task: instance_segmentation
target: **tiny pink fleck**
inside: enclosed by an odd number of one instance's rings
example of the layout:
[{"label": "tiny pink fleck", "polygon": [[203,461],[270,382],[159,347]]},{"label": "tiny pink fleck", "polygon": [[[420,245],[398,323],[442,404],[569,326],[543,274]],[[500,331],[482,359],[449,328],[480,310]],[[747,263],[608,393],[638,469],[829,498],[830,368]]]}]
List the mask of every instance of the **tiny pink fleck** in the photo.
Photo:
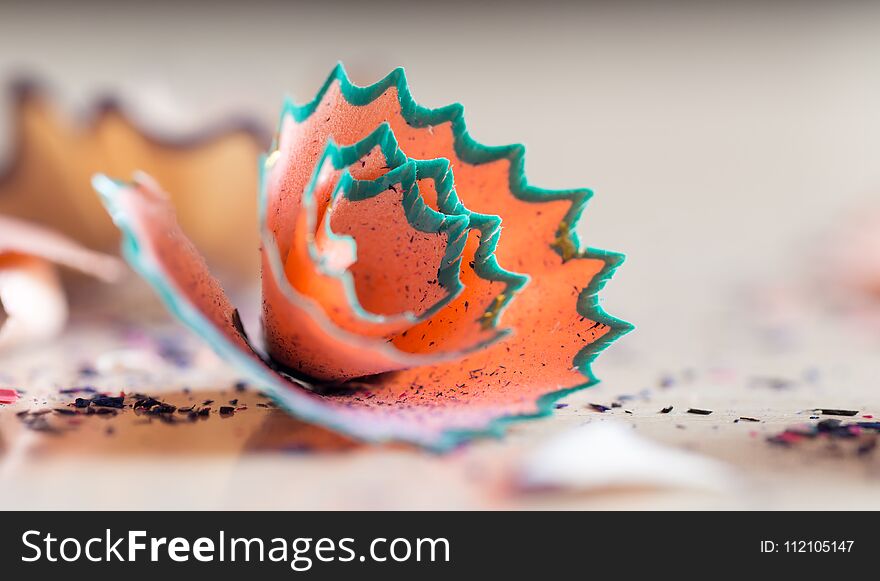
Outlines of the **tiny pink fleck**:
[{"label": "tiny pink fleck", "polygon": [[10,404],[15,403],[18,399],[19,395],[17,391],[13,389],[8,389],[0,388],[0,404]]},{"label": "tiny pink fleck", "polygon": [[779,438],[783,442],[792,444],[800,441],[803,439],[803,435],[792,432],[787,431],[780,435]]},{"label": "tiny pink fleck", "polygon": [[863,415],[863,418],[869,419],[873,419],[874,417],[874,416],[870,414],[867,414]]}]

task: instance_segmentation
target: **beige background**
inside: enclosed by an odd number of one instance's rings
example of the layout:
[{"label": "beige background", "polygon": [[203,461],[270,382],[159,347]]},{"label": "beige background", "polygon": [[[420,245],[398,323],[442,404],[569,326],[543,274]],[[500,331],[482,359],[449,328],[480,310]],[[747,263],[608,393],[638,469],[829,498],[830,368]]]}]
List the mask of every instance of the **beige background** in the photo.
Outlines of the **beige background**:
[{"label": "beige background", "polygon": [[[406,67],[416,98],[428,105],[464,102],[472,134],[486,143],[524,142],[528,146],[527,169],[532,182],[548,187],[588,186],[597,192],[585,217],[585,240],[591,245],[625,252],[629,260],[603,293],[605,309],[639,327],[602,356],[595,367],[603,385],[572,397],[558,418],[517,427],[507,441],[482,443],[439,459],[410,450],[358,448],[339,454],[224,454],[171,461],[168,481],[132,458],[51,456],[40,461],[26,457],[7,471],[1,486],[19,496],[14,505],[57,506],[73,501],[100,502],[92,483],[110,477],[126,490],[168,486],[159,503],[167,506],[392,507],[571,506],[880,507],[874,459],[843,458],[817,450],[781,450],[765,445],[762,435],[805,418],[801,411],[823,405],[880,413],[878,334],[828,311],[810,286],[810,274],[826,267],[817,249],[827,233],[880,193],[880,35],[875,34],[880,8],[869,3],[677,4],[638,3],[554,4],[471,3],[426,9],[403,3],[354,3],[313,6],[251,2],[219,6],[75,4],[0,6],[0,75],[34,71],[49,81],[67,105],[80,108],[97,90],[121,91],[139,115],[173,131],[232,110],[252,110],[271,123],[283,93],[309,99],[336,60],[343,60],[356,81],[370,83],[398,64]],[[505,490],[505,473],[522,451],[564,427],[598,418],[582,405],[649,388],[651,400],[630,406],[633,416],[616,413],[654,439],[694,448],[733,463],[750,483],[746,489],[719,496],[677,491],[525,496]],[[7,374],[49,363],[51,347],[6,359]],[[797,383],[786,391],[755,387],[754,377],[782,376]],[[667,374],[694,378],[667,391],[658,390],[658,379]],[[714,408],[713,416],[677,415],[689,405]],[[768,421],[744,427],[731,421],[742,414]],[[676,404],[675,413],[657,417],[657,408]],[[242,494],[269,484],[272,495]],[[135,492],[117,502],[139,504]]]}]

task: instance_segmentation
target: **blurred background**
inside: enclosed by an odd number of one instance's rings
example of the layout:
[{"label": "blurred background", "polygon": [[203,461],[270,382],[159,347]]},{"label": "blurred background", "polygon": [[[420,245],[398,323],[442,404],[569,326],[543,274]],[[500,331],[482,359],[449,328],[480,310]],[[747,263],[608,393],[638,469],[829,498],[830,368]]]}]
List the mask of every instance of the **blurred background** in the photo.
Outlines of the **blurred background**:
[{"label": "blurred background", "polygon": [[[140,124],[170,135],[245,113],[271,129],[284,94],[310,100],[335,63],[342,60],[356,83],[373,83],[397,65],[405,66],[415,97],[426,106],[463,102],[472,135],[486,144],[525,143],[526,147],[529,180],[544,187],[589,187],[595,192],[582,227],[588,245],[624,252],[629,258],[601,295],[607,311],[638,327],[599,358],[595,369],[604,384],[573,401],[582,404],[654,388],[671,378],[694,377],[681,403],[728,410],[730,417],[763,413],[783,427],[812,405],[879,407],[875,328],[841,318],[836,292],[822,293],[837,265],[828,248],[874,260],[870,247],[849,246],[852,216],[871,217],[880,196],[880,4],[869,2],[448,2],[428,4],[405,2],[152,2],[4,2],[0,9],[0,78],[32,77],[49,87],[57,105],[70,112],[86,111],[97,94],[116,94]],[[780,457],[744,433],[729,434],[705,422],[689,431],[637,417],[627,418],[661,441],[696,449],[734,464],[779,491],[787,490],[790,477],[774,471]],[[484,489],[467,474],[490,464],[499,449],[526,445],[549,430],[583,421],[582,405],[573,405],[556,419],[521,429],[505,443],[478,444],[461,465],[407,453],[376,462],[429,464],[428,474],[454,472],[447,489],[465,491],[441,506],[482,506]],[[878,505],[863,469],[811,464],[791,504],[841,503],[822,493],[829,481],[851,492],[847,502]],[[755,377],[778,376],[796,382],[818,369],[823,379],[802,390],[768,394],[753,387]],[[785,506],[787,491],[771,498],[733,495],[720,501],[723,506]],[[333,479],[362,474],[369,455],[333,465]],[[0,115],[0,152],[14,148],[8,116]],[[576,506],[628,506],[632,500],[579,498]],[[684,495],[669,502],[686,506],[719,503]],[[853,299],[860,304],[874,300],[869,293]],[[645,409],[655,414],[656,398]]]}]

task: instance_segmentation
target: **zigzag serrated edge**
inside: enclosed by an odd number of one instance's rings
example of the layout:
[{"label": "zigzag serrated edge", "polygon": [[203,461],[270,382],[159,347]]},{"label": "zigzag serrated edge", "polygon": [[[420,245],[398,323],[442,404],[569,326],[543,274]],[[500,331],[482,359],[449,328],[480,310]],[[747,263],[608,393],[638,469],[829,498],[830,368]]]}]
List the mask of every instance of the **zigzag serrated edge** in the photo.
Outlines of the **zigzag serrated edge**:
[{"label": "zigzag serrated edge", "polygon": [[[392,87],[397,89],[397,96],[403,118],[411,127],[424,127],[451,123],[455,153],[463,161],[475,165],[506,159],[510,162],[509,184],[511,192],[518,199],[533,203],[569,201],[571,205],[556,232],[557,239],[553,246],[563,260],[600,259],[605,265],[578,294],[577,311],[580,315],[610,328],[609,332],[580,350],[571,362],[586,379],[584,383],[545,394],[536,401],[536,413],[509,415],[494,419],[482,430],[447,430],[438,446],[442,449],[453,447],[462,441],[483,435],[501,435],[509,422],[551,415],[556,402],[567,395],[594,385],[600,381],[592,371],[592,362],[613,342],[634,329],[633,325],[607,313],[599,302],[599,294],[626,258],[622,253],[589,247],[583,249],[576,228],[594,192],[586,188],[553,190],[536,187],[529,183],[525,171],[525,145],[488,146],[476,141],[467,130],[463,106],[457,103],[433,109],[419,105],[413,97],[403,67],[399,67],[377,82],[367,86],[357,86],[350,79],[342,63],[338,63],[311,102],[301,105],[286,99],[282,115],[292,115],[297,122],[308,118],[317,108],[334,83],[339,82],[341,95],[352,105],[368,105]],[[499,317],[514,296],[510,296],[497,312]],[[496,229],[494,235],[496,245],[500,231]]]}]

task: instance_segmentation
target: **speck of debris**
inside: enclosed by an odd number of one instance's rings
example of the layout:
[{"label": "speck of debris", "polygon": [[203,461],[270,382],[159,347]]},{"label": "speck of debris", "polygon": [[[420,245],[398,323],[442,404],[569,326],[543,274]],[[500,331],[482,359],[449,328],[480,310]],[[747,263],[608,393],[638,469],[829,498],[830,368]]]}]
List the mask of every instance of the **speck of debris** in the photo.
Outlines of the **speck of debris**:
[{"label": "speck of debris", "polygon": [[739,421],[750,422],[760,422],[760,420],[756,418],[743,416],[741,416],[735,420],[734,419],[734,423],[738,423]]},{"label": "speck of debris", "polygon": [[76,387],[64,389],[59,390],[59,393],[67,395],[78,394],[82,393],[93,394],[97,393],[96,389],[87,385],[86,387]]},{"label": "speck of debris", "polygon": [[98,375],[98,372],[92,367],[88,365],[83,365],[78,369],[78,374],[83,377],[93,377]]},{"label": "speck of debris", "polygon": [[660,378],[659,383],[660,388],[669,388],[675,385],[676,381],[675,378],[670,375],[665,375]]},{"label": "speck of debris", "polygon": [[[62,433],[62,430],[50,423],[45,416],[45,413],[35,413],[26,411],[15,414],[24,426],[33,431],[56,435]],[[44,410],[48,412],[52,410]]]},{"label": "speck of debris", "polygon": [[767,387],[776,390],[781,390],[793,387],[797,383],[794,381],[789,379],[777,377],[752,377],[750,383],[750,385],[754,387]]},{"label": "speck of debris", "polygon": [[[60,405],[16,412],[15,416],[28,429],[54,435],[61,435],[76,430],[81,423],[80,418],[96,416],[109,420],[128,410],[143,418],[132,425],[149,425],[156,421],[163,424],[176,425],[210,419],[212,410],[209,404],[215,400],[206,400],[204,405],[194,405],[192,395],[185,407],[179,407],[146,394],[120,392],[116,395],[100,392],[92,387],[76,387],[57,391],[68,397],[61,400]],[[226,418],[248,409],[249,404],[238,398],[229,399],[230,405],[219,407],[219,416]],[[269,409],[278,407],[273,401],[255,403],[255,405]],[[111,424],[103,432],[110,437],[119,429]],[[75,397],[74,394],[92,394],[88,396]],[[49,402],[44,400],[41,405],[46,406]],[[185,389],[183,393],[189,395],[189,390]],[[35,404],[41,403],[34,399]],[[267,396],[253,392],[263,397]]]},{"label": "speck of debris", "polygon": [[859,445],[856,451],[857,455],[864,456],[874,451],[877,447],[877,439],[876,438],[867,441]]},{"label": "speck of debris", "polygon": [[164,414],[170,414],[176,412],[176,406],[171,405],[166,403],[161,403],[153,407],[148,412],[155,415]]},{"label": "speck of debris", "polygon": [[[874,421],[860,421],[846,423],[838,419],[826,419],[815,423],[795,426],[767,438],[768,443],[788,448],[805,441],[814,440],[822,440],[834,444],[852,441],[855,449],[853,453],[857,456],[866,456],[874,451],[877,447],[877,442],[880,437],[880,422]],[[837,445],[832,445],[828,449],[838,455],[843,455],[848,448]]]},{"label": "speck of debris", "polygon": [[686,412],[690,414],[701,415],[709,415],[713,413],[713,412],[714,411],[710,410],[695,408],[689,408]]},{"label": "speck of debris", "polygon": [[156,406],[163,404],[158,400],[152,397],[146,396],[137,399],[134,403],[132,407],[136,410],[149,410]]},{"label": "speck of debris", "polygon": [[162,338],[158,341],[157,350],[158,355],[175,366],[181,368],[186,368],[192,365],[193,354],[175,337]]},{"label": "speck of debris", "polygon": [[91,401],[94,406],[109,408],[123,409],[124,405],[124,397],[122,396],[115,397],[109,396],[99,395],[93,397]]},{"label": "speck of debris", "polygon": [[594,403],[591,403],[587,405],[591,409],[598,412],[603,413],[612,409],[608,407],[603,405]]},{"label": "speck of debris", "polygon": [[843,416],[850,417],[858,414],[860,412],[857,410],[835,409],[822,408],[818,408],[812,411],[820,412],[822,415]]},{"label": "speck of debris", "polygon": [[673,410],[673,406],[667,406],[669,407],[665,407],[660,410],[659,413],[663,414],[667,414],[671,412]]}]

